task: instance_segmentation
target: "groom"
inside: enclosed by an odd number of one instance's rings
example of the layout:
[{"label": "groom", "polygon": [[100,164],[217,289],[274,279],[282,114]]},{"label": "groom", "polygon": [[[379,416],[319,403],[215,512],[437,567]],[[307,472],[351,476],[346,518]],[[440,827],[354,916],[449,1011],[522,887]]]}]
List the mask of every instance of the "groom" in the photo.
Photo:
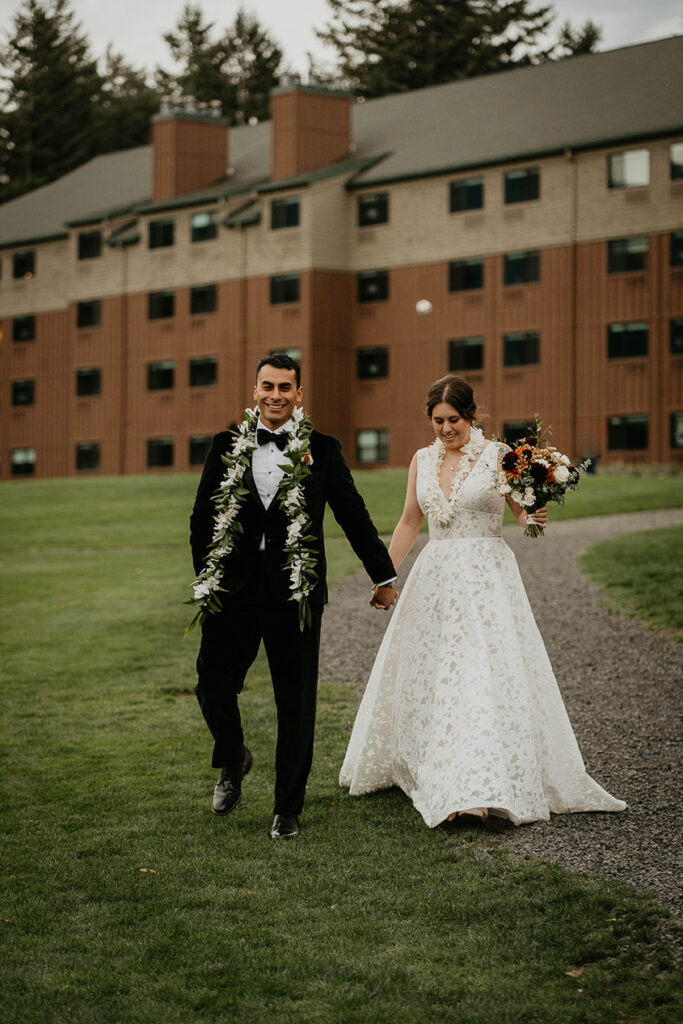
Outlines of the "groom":
[{"label": "groom", "polygon": [[[241,483],[248,493],[240,504],[236,545],[222,561],[221,610],[205,617],[197,665],[197,699],[214,740],[212,766],[222,769],[212,797],[214,814],[229,814],[240,802],[242,780],[253,764],[253,756],[245,744],[237,698],[263,639],[268,660],[277,712],[276,776],[274,816],[269,835],[273,840],[297,837],[306,784],[312,761],[321,620],[327,593],[323,527],[324,505],[328,504],[374,584],[371,603],[378,608],[390,608],[397,596],[394,567],[356,488],[336,438],[313,431],[310,436],[310,472],[302,487],[317,578],[309,595],[310,622],[301,630],[298,603],[290,598],[290,569],[283,563],[289,515],[275,496],[283,476],[282,453],[295,426],[292,413],[303,397],[299,365],[283,352],[262,358],[257,368],[254,398],[258,411],[256,446]],[[212,499],[227,469],[220,456],[232,451],[239,435],[233,430],[216,434],[207,457],[190,520],[193,562],[197,575],[201,572],[213,538],[215,509]]]}]

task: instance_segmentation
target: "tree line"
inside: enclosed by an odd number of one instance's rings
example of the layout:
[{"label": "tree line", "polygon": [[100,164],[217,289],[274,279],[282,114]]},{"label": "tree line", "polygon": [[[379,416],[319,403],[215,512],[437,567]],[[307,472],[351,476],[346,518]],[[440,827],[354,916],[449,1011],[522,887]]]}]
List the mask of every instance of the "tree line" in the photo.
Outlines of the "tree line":
[{"label": "tree line", "polygon": [[[222,116],[233,124],[251,123],[268,117],[269,94],[284,73],[291,74],[280,47],[254,15],[239,9],[232,24],[221,32],[206,19],[199,4],[187,3],[174,29],[163,35],[176,71],[136,68],[110,46],[99,65],[68,0],[23,0],[0,52],[0,204],[56,179],[96,155],[149,143],[151,120],[164,97],[192,96],[199,103],[219,102]],[[576,30],[567,22],[548,45],[555,15],[552,5],[534,6],[533,0],[328,0],[330,22],[315,34],[337,54],[334,67],[321,66],[308,54],[307,81],[353,92],[359,98],[369,98],[595,51],[602,32],[591,20]]]}]

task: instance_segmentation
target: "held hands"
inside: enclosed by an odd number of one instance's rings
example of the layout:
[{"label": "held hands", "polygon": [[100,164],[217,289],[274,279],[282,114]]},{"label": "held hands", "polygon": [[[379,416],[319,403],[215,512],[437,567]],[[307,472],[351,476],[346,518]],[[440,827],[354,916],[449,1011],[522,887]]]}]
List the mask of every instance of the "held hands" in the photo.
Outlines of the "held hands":
[{"label": "held hands", "polygon": [[394,604],[398,597],[398,590],[393,586],[389,586],[379,587],[375,585],[373,588],[372,596],[370,600],[370,605],[376,609],[387,610]]}]

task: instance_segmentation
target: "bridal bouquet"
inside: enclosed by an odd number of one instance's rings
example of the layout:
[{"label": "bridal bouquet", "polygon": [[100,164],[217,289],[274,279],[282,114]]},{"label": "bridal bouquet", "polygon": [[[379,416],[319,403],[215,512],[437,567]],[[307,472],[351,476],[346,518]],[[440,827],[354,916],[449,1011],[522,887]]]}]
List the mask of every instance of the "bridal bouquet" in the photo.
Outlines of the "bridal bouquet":
[{"label": "bridal bouquet", "polygon": [[[501,469],[498,475],[499,492],[504,495],[510,495],[511,499],[531,513],[552,501],[560,505],[564,504],[566,491],[577,489],[581,472],[587,468],[589,460],[575,467],[568,457],[560,452],[542,437],[543,429],[541,421],[536,418],[536,433],[524,439],[504,454],[501,461]],[[526,536],[538,537],[543,535],[543,528],[531,520],[523,531]]]}]

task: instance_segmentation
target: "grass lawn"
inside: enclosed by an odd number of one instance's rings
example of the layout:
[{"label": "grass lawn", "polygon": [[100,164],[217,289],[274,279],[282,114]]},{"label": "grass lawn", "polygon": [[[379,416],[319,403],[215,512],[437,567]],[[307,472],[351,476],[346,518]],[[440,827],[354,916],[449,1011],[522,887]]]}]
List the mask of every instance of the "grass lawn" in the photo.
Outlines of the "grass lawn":
[{"label": "grass lawn", "polygon": [[[259,656],[241,703],[255,760],[240,807],[225,820],[210,815],[210,739],[192,694],[197,633],[183,641],[188,577],[187,517],[197,479],[187,476],[160,476],[12,483],[0,486],[0,561],[3,571],[0,712],[2,719],[2,958],[0,962],[0,1018],[14,1024],[220,1024],[232,1020],[291,1024],[479,1022],[675,1022],[683,1011],[670,947],[658,931],[666,915],[644,895],[529,858],[516,862],[487,831],[428,831],[405,798],[396,790],[353,801],[336,786],[354,710],[350,690],[331,681],[321,684],[316,755],[299,840],[275,845],[266,836],[272,810],[274,711],[265,661]],[[333,579],[354,567],[345,541],[331,540]],[[389,505],[378,480],[358,474],[370,501]],[[664,481],[660,501],[674,504]],[[623,491],[606,506],[622,508]],[[657,501],[653,489],[634,500]]]}]

